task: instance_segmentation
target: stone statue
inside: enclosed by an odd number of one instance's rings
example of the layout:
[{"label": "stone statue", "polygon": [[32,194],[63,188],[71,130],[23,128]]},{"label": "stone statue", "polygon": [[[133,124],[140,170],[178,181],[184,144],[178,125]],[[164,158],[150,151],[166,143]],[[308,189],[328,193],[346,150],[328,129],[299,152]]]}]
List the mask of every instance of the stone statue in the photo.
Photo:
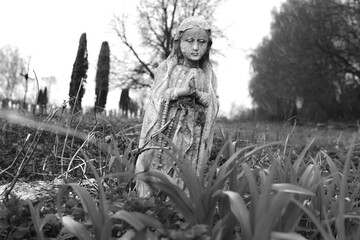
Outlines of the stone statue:
[{"label": "stone statue", "polygon": [[[174,38],[174,45],[171,53],[167,59],[159,65],[155,73],[155,80],[150,92],[150,96],[146,105],[139,145],[140,147],[150,140],[151,136],[163,128],[162,133],[172,140],[184,155],[186,160],[190,162],[194,170],[198,173],[206,152],[210,152],[213,138],[213,126],[219,107],[217,92],[217,80],[212,68],[209,56],[212,43],[211,29],[207,22],[199,17],[191,17],[184,20],[180,25]],[[170,157],[156,149],[143,152],[138,158],[136,165],[136,172],[141,172],[150,169],[156,169],[170,175],[181,185],[181,180],[176,178],[176,172],[172,167]],[[149,187],[141,181],[137,181],[137,189],[140,197],[149,196]],[[166,141],[159,136],[156,143],[150,143],[150,145],[157,145],[166,146]]]}]

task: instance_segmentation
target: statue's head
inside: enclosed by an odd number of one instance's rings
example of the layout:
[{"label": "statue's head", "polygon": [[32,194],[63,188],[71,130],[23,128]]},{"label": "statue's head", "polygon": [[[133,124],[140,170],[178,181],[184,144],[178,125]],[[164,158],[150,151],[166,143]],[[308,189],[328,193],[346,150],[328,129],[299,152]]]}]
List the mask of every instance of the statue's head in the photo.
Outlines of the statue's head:
[{"label": "statue's head", "polygon": [[178,64],[183,64],[184,60],[198,61],[200,67],[210,62],[209,55],[212,43],[211,30],[209,25],[203,18],[199,17],[189,17],[182,21],[178,29],[174,38],[174,44],[172,53],[169,57],[176,57]]}]

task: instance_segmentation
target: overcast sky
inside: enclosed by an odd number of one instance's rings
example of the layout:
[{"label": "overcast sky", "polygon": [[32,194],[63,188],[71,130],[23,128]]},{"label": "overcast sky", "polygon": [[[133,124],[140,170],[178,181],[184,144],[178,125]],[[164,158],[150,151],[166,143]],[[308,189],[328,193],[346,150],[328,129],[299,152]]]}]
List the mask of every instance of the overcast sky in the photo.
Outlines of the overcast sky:
[{"label": "overcast sky", "polygon": [[[89,60],[88,82],[83,100],[83,106],[92,106],[94,101],[94,90],[95,68],[102,41],[108,41],[111,48],[119,45],[119,41],[111,30],[110,23],[114,15],[118,15],[123,12],[130,13],[134,12],[136,0],[30,0],[13,0],[9,1],[1,0],[0,27],[1,34],[0,41],[0,47],[7,45],[18,47],[23,57],[27,59],[31,56],[30,72],[35,71],[39,79],[43,77],[56,76],[58,84],[50,89],[50,100],[59,103],[68,99],[68,91],[71,73],[77,50],[80,36],[83,32],[87,33]],[[227,0],[218,9],[216,15],[216,24],[221,28],[228,39],[227,43],[215,41],[213,46],[221,51],[224,56],[213,56],[214,60],[218,62],[218,66],[214,69],[218,78],[218,91],[220,99],[220,109],[223,114],[229,113],[232,104],[251,106],[251,100],[248,93],[248,84],[250,77],[250,68],[249,61],[246,56],[261,42],[262,38],[269,34],[271,19],[271,11],[274,7],[278,8],[283,0]],[[120,94],[120,89],[109,91],[107,108],[117,108]],[[127,27],[136,30],[136,25]]]}]

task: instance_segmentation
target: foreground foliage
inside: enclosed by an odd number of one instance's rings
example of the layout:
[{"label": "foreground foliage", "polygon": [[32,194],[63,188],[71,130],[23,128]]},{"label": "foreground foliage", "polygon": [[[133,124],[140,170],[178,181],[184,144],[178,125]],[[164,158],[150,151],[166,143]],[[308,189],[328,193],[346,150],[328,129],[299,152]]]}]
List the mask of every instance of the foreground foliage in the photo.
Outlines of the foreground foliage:
[{"label": "foreground foliage", "polygon": [[[93,131],[83,135],[83,131],[72,129],[70,124],[67,129],[51,122],[51,118],[46,118],[40,122],[18,116],[10,120],[20,125],[30,124],[38,134],[43,131],[44,137],[51,131],[59,140],[61,130],[67,135],[62,139],[64,151],[57,151],[64,155],[69,154],[69,158],[62,158],[62,163],[55,168],[57,177],[65,180],[56,196],[36,202],[28,202],[10,194],[9,199],[0,205],[1,236],[14,239],[106,239],[275,239],[360,239],[359,219],[359,168],[357,151],[358,135],[354,135],[353,140],[336,154],[329,155],[329,151],[314,148],[315,140],[310,141],[297,152],[297,146],[291,143],[291,133],[282,141],[257,141],[244,145],[241,140],[221,133],[216,138],[221,140],[215,146],[218,150],[216,156],[209,156],[209,162],[202,166],[198,177],[173,144],[170,149],[164,149],[171,157],[186,187],[185,191],[173,183],[172,179],[160,172],[152,170],[134,175],[133,166],[138,154],[147,149],[139,149],[135,144],[137,134],[132,135],[125,129],[121,132],[100,136]],[[134,179],[141,179],[150,185],[154,191],[154,196],[148,199],[138,198],[132,187]],[[23,148],[27,151],[35,146],[30,144]],[[68,142],[72,144],[73,151],[69,151]],[[78,140],[68,140],[74,135]],[[37,140],[30,136],[27,141]],[[30,169],[24,166],[24,173]],[[119,135],[123,140],[121,145]]]}]

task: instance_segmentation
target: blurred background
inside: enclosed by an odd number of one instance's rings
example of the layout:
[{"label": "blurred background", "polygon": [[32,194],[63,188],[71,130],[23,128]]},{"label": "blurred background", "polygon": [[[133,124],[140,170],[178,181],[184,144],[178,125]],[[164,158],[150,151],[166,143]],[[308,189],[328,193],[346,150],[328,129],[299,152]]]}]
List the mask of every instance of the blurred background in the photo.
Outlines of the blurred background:
[{"label": "blurred background", "polygon": [[234,119],[262,119],[286,121],[292,120],[313,121],[351,121],[359,119],[360,105],[359,78],[360,74],[359,41],[360,32],[359,21],[359,2],[355,0],[257,0],[249,1],[227,0],[200,0],[189,2],[181,0],[134,0],[75,1],[15,0],[2,3],[0,50],[0,95],[2,108],[20,108],[30,110],[40,106],[60,106],[64,104],[74,108],[73,100],[79,93],[76,107],[83,109],[94,109],[127,115],[132,113],[141,116],[147,94],[153,80],[154,69],[169,55],[172,45],[172,37],[180,22],[188,16],[202,15],[213,27],[213,50],[211,56],[218,79],[218,91],[221,106],[219,116]]}]

